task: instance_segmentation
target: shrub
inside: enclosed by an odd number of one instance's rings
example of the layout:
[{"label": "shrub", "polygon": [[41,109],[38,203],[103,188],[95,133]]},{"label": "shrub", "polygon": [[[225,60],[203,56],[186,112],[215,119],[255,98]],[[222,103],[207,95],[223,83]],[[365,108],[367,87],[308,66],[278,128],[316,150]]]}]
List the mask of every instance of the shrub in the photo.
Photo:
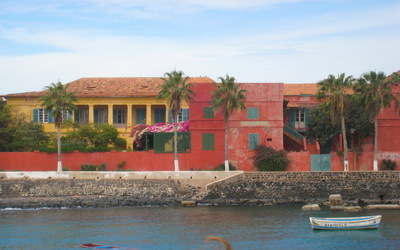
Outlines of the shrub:
[{"label": "shrub", "polygon": [[86,163],[88,164],[84,164],[80,166],[80,170],[83,171],[106,171],[106,165],[107,164],[103,163],[99,166],[98,165],[90,164]]},{"label": "shrub", "polygon": [[[215,168],[211,170],[215,171],[225,171],[225,164],[223,163],[219,165]],[[235,166],[231,163],[229,163],[229,171],[233,171],[237,170],[236,166]]]},{"label": "shrub", "polygon": [[397,162],[393,161],[389,159],[384,159],[383,161],[382,159],[381,166],[381,170],[396,170],[397,168]]},{"label": "shrub", "polygon": [[121,162],[117,164],[117,169],[115,170],[119,171],[123,171],[123,167],[125,166],[126,162],[127,161],[121,161]]},{"label": "shrub", "polygon": [[283,150],[276,150],[272,148],[265,145],[258,145],[252,150],[256,153],[255,154],[252,158],[253,162],[253,166],[255,170],[262,171],[284,171],[288,165],[289,164],[289,160],[287,158],[287,152]]}]

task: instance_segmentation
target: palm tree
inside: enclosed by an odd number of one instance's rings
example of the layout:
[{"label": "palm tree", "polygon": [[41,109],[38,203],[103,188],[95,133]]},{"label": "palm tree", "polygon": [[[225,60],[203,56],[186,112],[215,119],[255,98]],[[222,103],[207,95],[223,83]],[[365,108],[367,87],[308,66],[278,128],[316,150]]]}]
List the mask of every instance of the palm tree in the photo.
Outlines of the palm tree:
[{"label": "palm tree", "polygon": [[356,95],[362,102],[369,114],[371,122],[374,124],[374,155],[373,170],[378,172],[378,119],[378,115],[382,109],[390,107],[393,100],[394,100],[394,96],[392,95],[391,88],[392,83],[386,76],[383,72],[378,72],[370,71],[372,72],[365,73],[359,78],[354,88]]},{"label": "palm tree", "polygon": [[167,99],[169,108],[171,112],[174,125],[174,163],[175,171],[179,171],[178,153],[177,130],[177,120],[178,116],[181,111],[181,105],[183,100],[187,102],[191,101],[194,93],[190,88],[192,84],[186,82],[190,77],[185,77],[183,72],[174,70],[169,73],[165,73],[162,79],[164,83],[160,87],[161,89],[157,97],[161,99]]},{"label": "palm tree", "polygon": [[229,122],[230,116],[234,110],[241,110],[245,108],[245,104],[244,104],[246,97],[245,95],[247,91],[241,88],[241,84],[235,83],[235,78],[228,75],[227,74],[225,78],[219,77],[220,83],[215,83],[216,89],[212,91],[211,104],[213,107],[214,111],[222,110],[224,118],[225,126],[225,162],[224,160],[225,167],[225,171],[229,171],[228,145],[229,129]]},{"label": "palm tree", "polygon": [[349,101],[349,93],[352,88],[355,79],[351,76],[346,77],[344,73],[343,73],[336,78],[334,75],[330,75],[325,79],[319,82],[319,89],[317,95],[317,99],[322,99],[327,98],[324,105],[325,105],[329,108],[330,112],[331,119],[334,124],[341,124],[342,135],[343,139],[344,159],[344,171],[349,171],[348,158],[348,149],[346,132],[345,119],[345,114]]},{"label": "palm tree", "polygon": [[78,101],[75,97],[73,92],[67,92],[68,84],[64,86],[61,82],[55,83],[51,83],[51,85],[46,87],[47,91],[45,95],[40,97],[39,100],[47,112],[52,112],[52,115],[55,119],[55,125],[57,129],[57,136],[58,156],[58,160],[57,171],[62,172],[61,147],[61,124],[63,119],[63,115],[66,112],[70,112],[78,108],[72,103]]}]

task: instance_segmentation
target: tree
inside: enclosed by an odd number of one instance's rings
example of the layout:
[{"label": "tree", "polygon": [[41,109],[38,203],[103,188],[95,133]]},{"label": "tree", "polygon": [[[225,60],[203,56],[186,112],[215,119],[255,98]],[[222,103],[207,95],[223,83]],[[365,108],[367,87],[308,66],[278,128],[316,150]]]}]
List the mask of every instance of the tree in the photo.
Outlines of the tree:
[{"label": "tree", "polygon": [[61,125],[63,118],[63,113],[70,112],[77,109],[77,108],[73,103],[77,101],[75,97],[73,92],[67,92],[68,84],[64,86],[61,82],[56,82],[58,83],[53,83],[45,88],[47,91],[45,95],[40,97],[39,100],[44,108],[45,107],[46,111],[51,111],[52,115],[55,119],[55,125],[57,129],[57,144],[58,158],[57,171],[62,171],[61,146]]},{"label": "tree", "polygon": [[235,78],[228,75],[227,74],[225,78],[219,77],[220,83],[215,83],[216,89],[212,91],[211,95],[211,104],[215,112],[216,111],[222,110],[223,115],[225,124],[225,157],[224,161],[225,167],[225,171],[229,171],[228,143],[229,131],[229,120],[231,115],[233,111],[237,110],[241,110],[245,108],[246,90],[241,89],[241,84],[235,83]]},{"label": "tree", "polygon": [[255,154],[252,158],[254,162],[253,164],[255,169],[259,171],[285,171],[285,170],[289,164],[289,161],[287,157],[287,152],[283,150],[276,150],[272,148],[265,145],[258,145],[252,150],[256,153]]},{"label": "tree", "polygon": [[346,77],[344,72],[337,77],[330,75],[325,79],[319,82],[319,89],[317,95],[317,99],[321,100],[326,98],[325,105],[329,106],[331,120],[335,124],[341,124],[342,135],[343,139],[344,158],[343,162],[344,166],[344,171],[348,171],[348,149],[346,132],[345,119],[346,108],[348,108],[350,100],[349,94],[355,80],[352,76]]},{"label": "tree", "polygon": [[[67,132],[67,136],[62,138],[64,143],[63,146],[68,144],[70,150],[93,151],[106,151],[117,148],[126,148],[126,140],[120,137],[117,128],[112,125],[108,124],[93,124],[89,123],[84,125],[83,125],[72,131]],[[111,149],[110,146],[114,146]]]},{"label": "tree", "polygon": [[370,121],[374,124],[374,158],[373,167],[374,171],[378,171],[378,120],[377,122],[378,115],[382,109],[390,107],[394,97],[391,92],[391,88],[392,82],[387,79],[386,75],[382,72],[377,72],[372,71],[363,74],[356,82],[354,89],[357,94],[356,95],[361,101],[368,113],[370,117]]},{"label": "tree", "polygon": [[175,171],[179,171],[178,150],[177,128],[178,116],[181,111],[182,101],[189,102],[194,94],[194,92],[189,88],[193,85],[187,82],[190,77],[185,77],[183,72],[174,70],[175,71],[168,72],[164,74],[164,78],[160,78],[163,80],[163,84],[160,86],[161,90],[156,98],[165,99],[168,101],[168,106],[171,111],[174,127],[174,167]]}]

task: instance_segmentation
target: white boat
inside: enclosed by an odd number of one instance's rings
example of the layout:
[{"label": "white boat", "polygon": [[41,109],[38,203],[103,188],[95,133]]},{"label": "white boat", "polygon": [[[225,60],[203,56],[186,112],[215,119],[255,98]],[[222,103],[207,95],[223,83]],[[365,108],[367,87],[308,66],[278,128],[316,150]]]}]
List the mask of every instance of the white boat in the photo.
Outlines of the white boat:
[{"label": "white boat", "polygon": [[373,215],[375,216],[353,217],[332,218],[310,217],[310,222],[313,229],[330,230],[337,230],[360,229],[377,229],[380,223],[382,216],[380,215]]}]

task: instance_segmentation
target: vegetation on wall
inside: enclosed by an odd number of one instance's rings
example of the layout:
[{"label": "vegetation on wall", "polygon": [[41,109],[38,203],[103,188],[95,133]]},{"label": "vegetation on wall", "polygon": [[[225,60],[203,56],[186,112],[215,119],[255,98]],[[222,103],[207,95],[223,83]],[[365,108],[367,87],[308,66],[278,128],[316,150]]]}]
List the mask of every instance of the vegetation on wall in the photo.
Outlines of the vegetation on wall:
[{"label": "vegetation on wall", "polygon": [[31,151],[38,150],[46,146],[49,140],[49,136],[45,133],[42,125],[31,122],[26,121],[25,117],[19,115],[12,112],[12,108],[6,105],[3,101],[0,105],[0,152],[10,152]]},{"label": "vegetation on wall", "polygon": [[101,165],[88,164],[84,164],[80,166],[80,170],[83,171],[105,171],[107,170],[106,165],[106,163],[102,163]]},{"label": "vegetation on wall", "polygon": [[387,170],[392,171],[397,169],[397,162],[393,161],[389,159],[386,159],[382,160],[380,167],[381,170]]},{"label": "vegetation on wall", "polygon": [[66,136],[62,138],[63,144],[63,152],[70,152],[76,150],[83,152],[98,152],[109,151],[114,149],[121,150],[126,148],[126,140],[120,137],[118,132],[116,128],[109,124],[86,124],[81,126],[77,129],[67,132]]},{"label": "vegetation on wall", "polygon": [[255,170],[262,171],[285,171],[288,165],[289,165],[289,161],[287,157],[287,152],[283,150],[278,150],[261,144],[256,146],[253,150],[255,154],[252,158],[253,162],[253,166]]}]

